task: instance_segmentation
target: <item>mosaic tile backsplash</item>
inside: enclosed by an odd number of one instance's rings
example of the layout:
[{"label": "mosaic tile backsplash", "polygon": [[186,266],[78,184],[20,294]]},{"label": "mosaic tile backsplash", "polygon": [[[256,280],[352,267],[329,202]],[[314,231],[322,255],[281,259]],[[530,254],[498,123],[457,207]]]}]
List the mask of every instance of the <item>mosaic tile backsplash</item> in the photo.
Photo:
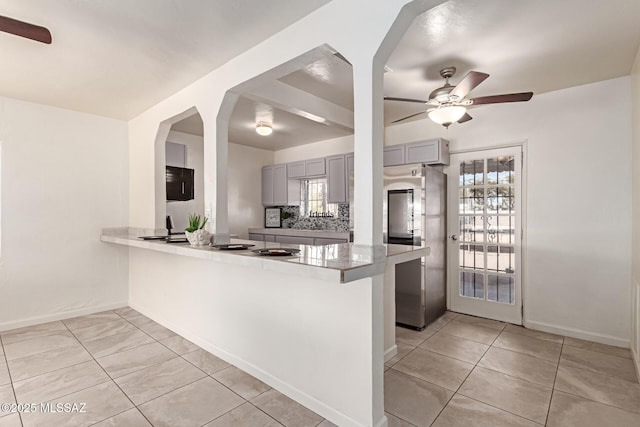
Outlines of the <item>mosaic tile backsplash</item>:
[{"label": "mosaic tile backsplash", "polygon": [[283,206],[282,209],[283,218],[282,223],[282,228],[317,230],[323,230],[345,232],[349,232],[349,204],[338,204],[338,216],[333,218],[327,217],[300,217],[300,206]]}]

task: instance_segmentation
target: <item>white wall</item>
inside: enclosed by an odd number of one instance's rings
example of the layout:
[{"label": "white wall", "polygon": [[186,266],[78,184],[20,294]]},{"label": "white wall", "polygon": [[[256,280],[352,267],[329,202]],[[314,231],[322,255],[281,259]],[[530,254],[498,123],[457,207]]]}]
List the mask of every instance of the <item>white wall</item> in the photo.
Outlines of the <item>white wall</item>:
[{"label": "white wall", "polygon": [[526,239],[524,306],[525,322],[529,327],[628,347],[630,338],[630,312],[629,291],[631,263],[631,116],[630,77],[616,79],[534,96],[532,101],[521,104],[486,106],[470,111],[475,120],[465,124],[451,126],[448,132],[427,119],[387,128],[387,141],[397,143],[441,136],[450,140],[452,151],[486,147],[518,141],[526,141],[527,150]]},{"label": "white wall", "polygon": [[128,155],[127,124],[121,121],[0,97],[0,141],[2,152],[1,177],[2,235],[2,251],[0,261],[0,330],[126,305],[127,297],[128,252],[126,248],[100,243],[101,227],[126,226],[128,222]]},{"label": "white wall", "polygon": [[186,167],[194,170],[194,199],[187,201],[166,201],[166,214],[171,215],[175,227],[174,232],[183,231],[188,225],[188,221],[189,215],[194,213],[202,216],[205,212],[204,205],[204,148],[203,137],[175,131],[170,131],[166,141],[186,145],[187,149]]},{"label": "white wall", "polygon": [[354,139],[353,135],[316,142],[286,149],[278,150],[274,152],[274,164],[286,163],[315,158],[341,154],[352,153],[354,150]]},{"label": "white wall", "polygon": [[273,164],[274,155],[273,151],[254,148],[237,144],[229,143],[228,191],[229,227],[230,234],[237,234],[241,237],[248,238],[248,228],[260,228],[264,226],[264,209],[261,202],[262,198],[261,189],[261,168],[266,165]]},{"label": "white wall", "polygon": [[382,327],[378,323],[381,300],[372,300],[380,292],[366,279],[346,284],[324,282],[311,277],[295,276],[265,269],[219,263],[147,250],[131,248],[130,299],[131,306],[209,351],[269,384],[340,426],[377,425],[366,421],[370,416],[363,381],[371,375],[371,365],[365,362],[372,354],[372,330]]},{"label": "white wall", "polygon": [[636,57],[631,77],[632,83],[632,123],[633,145],[632,155],[633,169],[632,191],[633,197],[633,206],[632,239],[633,243],[632,252],[632,291],[631,295],[632,305],[631,319],[632,327],[632,332],[631,336],[632,340],[631,346],[639,376],[640,374],[640,49]]}]

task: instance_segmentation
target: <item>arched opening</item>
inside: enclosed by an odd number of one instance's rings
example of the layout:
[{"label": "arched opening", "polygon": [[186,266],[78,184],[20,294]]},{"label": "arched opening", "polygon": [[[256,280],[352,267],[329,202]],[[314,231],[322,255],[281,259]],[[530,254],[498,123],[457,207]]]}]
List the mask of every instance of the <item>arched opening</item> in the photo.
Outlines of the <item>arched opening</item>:
[{"label": "arched opening", "polygon": [[[314,174],[284,175],[282,182],[269,184],[280,186],[274,190],[283,197],[267,200],[264,195],[265,185],[262,174],[263,168],[276,166],[286,168],[289,164],[315,159],[325,159],[333,155],[344,156],[353,152],[353,81],[351,63],[329,46],[321,46],[237,86],[228,92],[217,118],[218,136],[217,147],[220,151],[220,136],[225,134],[228,139],[228,191],[229,233],[249,238],[249,229],[265,227],[265,209],[271,208],[281,209],[283,228],[311,228],[330,231],[342,231],[348,238],[349,224],[349,184],[345,161],[345,174],[343,178],[344,194],[334,200],[315,200],[316,204],[310,207],[310,188],[316,185],[326,189],[329,178],[326,167]],[[262,127],[270,133],[261,136],[258,127]]]},{"label": "arched opening", "polygon": [[166,215],[172,218],[172,223],[175,231],[182,232],[188,225],[189,215],[194,214],[204,216],[205,212],[204,179],[204,148],[203,123],[200,114],[196,113],[172,124],[165,145],[165,160],[167,181],[166,204]]},{"label": "arched opening", "polygon": [[187,227],[189,214],[205,215],[204,205],[205,191],[204,184],[204,156],[203,125],[202,119],[196,107],[193,107],[160,123],[155,142],[155,228],[160,232],[171,227],[173,233],[181,233]]}]

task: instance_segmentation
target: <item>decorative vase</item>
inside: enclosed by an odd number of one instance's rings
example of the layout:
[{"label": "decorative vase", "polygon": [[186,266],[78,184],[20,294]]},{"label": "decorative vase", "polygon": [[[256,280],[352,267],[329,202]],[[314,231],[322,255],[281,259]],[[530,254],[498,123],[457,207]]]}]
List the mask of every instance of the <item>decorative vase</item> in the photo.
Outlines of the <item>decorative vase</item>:
[{"label": "decorative vase", "polygon": [[207,245],[210,243],[212,235],[211,233],[204,229],[200,229],[193,232],[185,231],[186,238],[192,246],[200,246]]}]

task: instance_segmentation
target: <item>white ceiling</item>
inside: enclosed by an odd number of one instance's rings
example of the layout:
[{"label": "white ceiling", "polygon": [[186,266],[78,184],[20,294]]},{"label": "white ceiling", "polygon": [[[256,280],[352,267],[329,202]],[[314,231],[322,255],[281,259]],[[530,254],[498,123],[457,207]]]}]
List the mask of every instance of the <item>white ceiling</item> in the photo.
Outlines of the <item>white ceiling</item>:
[{"label": "white ceiling", "polygon": [[0,95],[80,111],[121,119],[131,119],[158,102],[185,87],[199,78],[328,2],[330,0],[269,0],[268,5],[259,0],[110,0],[106,1],[50,0],[1,0],[0,15],[47,27],[51,32],[54,43],[47,45],[0,32]]},{"label": "white ceiling", "polygon": [[[166,0],[121,0],[81,2],[70,0],[2,0],[0,14],[50,27],[54,45],[48,46],[0,33],[2,60],[0,64],[0,95],[125,119],[130,118],[328,1],[324,0],[291,1],[273,0],[266,9],[264,3],[253,0],[231,1],[194,0],[182,2]],[[437,73],[444,66],[455,65],[459,70],[451,81],[454,85],[471,69],[492,75],[471,93],[472,97],[530,90],[537,94],[617,77],[629,74],[640,43],[640,0],[528,0],[452,0],[416,18],[388,61],[389,72],[385,74],[385,96],[426,99],[431,91],[444,83]],[[241,98],[231,118],[230,139],[234,142],[271,149],[277,149],[350,134],[349,123],[352,119],[353,89],[350,66],[336,57],[331,56],[282,78],[264,92],[247,94]],[[304,118],[314,113],[277,99],[277,93],[292,94],[299,100],[304,92],[312,99],[320,99],[335,116],[328,125]],[[422,105],[385,101],[385,123],[421,111]],[[264,138],[255,133],[255,121],[273,115],[274,135]],[[191,118],[173,126],[174,130],[202,134],[201,120]],[[488,111],[508,107],[492,105],[479,107]],[[334,120],[338,112],[344,112],[345,120]],[[276,95],[272,103],[268,98],[269,90]],[[472,121],[459,126],[474,126]]]},{"label": "white ceiling", "polygon": [[[472,97],[507,93],[531,91],[537,94],[609,79],[630,74],[640,42],[640,1],[636,0],[537,0],[533,1],[513,0],[451,0],[416,18],[386,64],[394,71],[385,74],[385,96],[427,99],[430,92],[445,82],[439,75],[440,68],[451,65],[457,67],[457,73],[451,81],[454,86],[469,71],[474,70],[487,73],[491,76],[472,92]],[[422,110],[422,105],[385,101],[385,118],[388,122]],[[497,110],[505,106],[492,105],[479,108]],[[473,126],[472,121],[459,126]],[[426,117],[420,114],[414,120]]]}]

